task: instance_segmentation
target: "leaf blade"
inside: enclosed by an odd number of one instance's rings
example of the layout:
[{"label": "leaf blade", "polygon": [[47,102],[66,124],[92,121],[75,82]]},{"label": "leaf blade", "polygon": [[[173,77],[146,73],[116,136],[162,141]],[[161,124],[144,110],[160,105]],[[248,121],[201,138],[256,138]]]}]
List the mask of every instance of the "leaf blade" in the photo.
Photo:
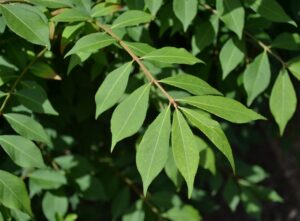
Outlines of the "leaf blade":
[{"label": "leaf blade", "polygon": [[139,146],[137,150],[136,161],[137,167],[143,181],[143,187],[144,195],[146,195],[149,186],[154,179],[163,169],[168,157],[169,145],[169,141],[171,128],[170,111],[170,107],[161,112],[158,116],[150,125],[146,131]]}]

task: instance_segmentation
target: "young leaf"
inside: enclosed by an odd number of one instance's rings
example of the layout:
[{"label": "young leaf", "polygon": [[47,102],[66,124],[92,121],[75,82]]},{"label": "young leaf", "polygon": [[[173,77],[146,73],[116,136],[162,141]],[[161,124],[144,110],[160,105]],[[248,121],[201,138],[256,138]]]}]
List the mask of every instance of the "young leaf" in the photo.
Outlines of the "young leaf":
[{"label": "young leaf", "polygon": [[167,47],[163,47],[165,48],[157,49],[145,55],[142,59],[170,64],[185,64],[192,65],[196,63],[203,63],[201,60],[195,57],[183,48]]},{"label": "young leaf", "polygon": [[145,133],[137,149],[136,161],[138,170],[142,178],[143,184],[144,195],[146,195],[148,187],[154,179],[163,169],[167,160],[168,156],[170,135],[171,128],[170,111],[169,107],[162,112],[158,116],[148,128]]},{"label": "young leaf", "polygon": [[185,1],[179,0],[174,0],[173,3],[173,10],[176,16],[181,22],[183,24],[184,30],[185,31],[186,31],[188,27],[192,22],[192,21],[195,17],[197,13],[198,7],[198,1],[196,0],[183,0]]},{"label": "young leaf", "polygon": [[242,42],[236,39],[234,39],[230,38],[224,45],[221,50],[219,58],[220,58],[220,61],[223,73],[222,74],[223,79],[225,79],[232,70],[234,69],[243,61],[244,57],[244,50],[242,44]]},{"label": "young leaf", "polygon": [[32,214],[29,195],[28,195],[25,184],[24,183],[20,178],[12,174],[2,170],[0,170],[0,203],[6,207],[12,209],[16,209],[28,214],[28,215],[32,216]]},{"label": "young leaf", "polygon": [[270,107],[272,114],[274,117],[278,125],[280,130],[280,134],[283,135],[286,126],[288,121],[289,121],[294,114],[296,110],[297,100],[296,94],[294,88],[287,71],[285,69],[280,72],[272,89],[271,95],[270,98]]},{"label": "young leaf", "polygon": [[246,69],[243,78],[243,83],[248,96],[247,101],[247,105],[250,106],[254,99],[267,88],[270,82],[271,74],[270,64],[268,58],[268,56],[266,52],[261,53],[263,54],[258,55],[255,59]]},{"label": "young leaf", "polygon": [[299,80],[300,80],[300,57],[296,57],[294,58],[288,62],[288,68],[291,73]]},{"label": "young leaf", "polygon": [[145,12],[137,10],[129,10],[120,15],[117,19],[115,19],[111,27],[111,29],[120,28],[125,27],[138,25],[142,23],[146,23],[151,21],[153,18],[153,16]]},{"label": "young leaf", "polygon": [[240,1],[241,0],[218,0],[216,6],[217,4],[217,10],[220,15],[221,15],[221,19],[229,29],[236,33],[240,40],[242,38],[245,16],[245,11]]},{"label": "young leaf", "polygon": [[98,51],[100,49],[106,47],[115,42],[115,39],[114,39],[106,34],[104,33],[93,33],[88,35],[87,35],[79,39],[74,46],[65,56],[66,57],[73,54],[80,53],[94,53]]},{"label": "young leaf", "polygon": [[43,189],[57,189],[63,185],[65,185],[67,182],[66,178],[61,172],[52,170],[44,169],[38,169],[40,170],[36,170],[28,175],[30,179],[30,182],[32,182],[38,186]]},{"label": "young leaf", "polygon": [[58,114],[53,108],[51,104],[47,98],[47,96],[43,88],[39,87],[33,87],[35,88],[30,88],[22,89],[19,91],[15,93],[20,103],[24,105],[26,107],[34,112],[41,113],[43,113],[53,115],[58,115]]},{"label": "young leaf", "polygon": [[15,3],[16,4],[0,4],[0,8],[3,15],[5,19],[7,26],[15,33],[30,42],[36,44],[45,46],[50,49],[49,28],[47,20],[44,14],[42,13],[36,8],[32,6],[28,5]]},{"label": "young leaf", "polygon": [[121,8],[121,6],[117,4],[112,4],[104,3],[105,2],[97,4],[92,8],[91,12],[91,16],[94,17],[106,16],[112,14],[117,11]]},{"label": "young leaf", "polygon": [[173,76],[160,80],[161,83],[163,83],[177,87],[185,90],[193,94],[198,95],[203,95],[207,94],[214,95],[222,95],[220,92],[212,87],[207,83],[203,80],[199,78],[192,75],[186,74],[180,74]]},{"label": "young leaf", "polygon": [[188,196],[191,197],[195,176],[198,168],[199,162],[199,151],[196,144],[194,136],[189,126],[179,110],[176,110],[173,116],[172,131],[172,147],[175,163],[177,167],[187,183],[188,189]]},{"label": "young leaf", "polygon": [[129,76],[132,70],[132,62],[130,62],[125,64],[108,74],[108,75],[99,88],[95,96],[96,108],[96,118],[102,113],[117,103],[125,91],[127,84]]},{"label": "young leaf", "polygon": [[159,10],[163,3],[163,0],[144,0],[145,2],[146,7],[150,10],[151,14],[155,16],[158,10]]},{"label": "young leaf", "polygon": [[30,167],[44,168],[45,166],[41,153],[39,149],[32,141],[28,140],[27,139],[20,136],[14,135],[1,135],[0,138],[0,144],[4,150],[17,165],[27,168]]},{"label": "young leaf", "polygon": [[297,27],[297,24],[286,14],[284,10],[278,2],[273,0],[246,0],[247,3],[251,8],[253,10],[259,14],[263,17],[271,21],[276,22],[284,22],[289,23]]},{"label": "young leaf", "polygon": [[257,113],[249,109],[239,102],[229,98],[218,96],[205,95],[203,96],[195,96],[184,98],[178,99],[179,102],[183,102],[201,109],[211,113],[222,118],[234,123],[245,123],[256,120],[265,119],[264,117]]},{"label": "young leaf", "polygon": [[224,155],[228,160],[234,172],[235,172],[235,165],[231,147],[227,139],[227,138],[218,122],[205,116],[194,110],[185,108],[180,108],[191,123],[193,125],[199,129],[210,140]]},{"label": "young leaf", "polygon": [[37,62],[30,67],[30,71],[36,76],[47,79],[57,80],[61,80],[61,77],[53,70],[51,66],[45,63],[41,62]]},{"label": "young leaf", "polygon": [[5,119],[8,121],[11,126],[17,133],[26,138],[37,141],[43,142],[47,144],[51,143],[50,142],[50,138],[48,136],[46,132],[40,123],[36,121],[32,118],[25,115],[13,113],[8,113],[10,114],[4,114]]},{"label": "young leaf", "polygon": [[57,22],[73,22],[86,21],[91,19],[90,15],[88,14],[86,10],[84,10],[76,8],[66,8],[68,9],[63,9],[65,10],[61,13],[57,15],[52,18],[52,21]]},{"label": "young leaf", "polygon": [[137,89],[118,105],[113,113],[111,120],[112,143],[111,148],[111,152],[117,143],[117,142],[134,134],[139,130],[143,123],[145,118],[148,107],[149,94],[150,90],[150,85],[146,84]]}]

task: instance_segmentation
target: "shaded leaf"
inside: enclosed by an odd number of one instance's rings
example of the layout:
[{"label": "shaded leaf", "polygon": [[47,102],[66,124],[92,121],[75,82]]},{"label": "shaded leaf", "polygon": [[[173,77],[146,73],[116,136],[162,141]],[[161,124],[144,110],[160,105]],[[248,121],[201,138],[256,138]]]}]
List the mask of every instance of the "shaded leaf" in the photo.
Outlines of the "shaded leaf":
[{"label": "shaded leaf", "polygon": [[272,47],[277,48],[289,50],[294,50],[299,51],[300,49],[300,35],[297,33],[281,33],[281,34],[277,36],[274,40],[271,45]]},{"label": "shaded leaf", "polygon": [[43,189],[57,189],[63,185],[67,184],[67,182],[66,178],[61,172],[52,170],[44,169],[38,169],[40,170],[36,170],[28,175],[30,179],[30,183],[31,182]]},{"label": "shaded leaf", "polygon": [[30,67],[30,71],[36,76],[47,79],[60,80],[61,80],[61,78],[52,68],[52,67],[45,63],[41,62],[37,62]]},{"label": "shaded leaf", "polygon": [[22,89],[15,93],[20,103],[24,105],[26,107],[34,112],[47,114],[54,115],[58,115],[58,114],[53,108],[47,97],[47,96],[44,90],[40,87],[32,87],[34,88],[30,88]]},{"label": "shaded leaf", "polygon": [[300,57],[296,57],[294,58],[288,62],[288,69],[299,81],[300,79]]},{"label": "shaded leaf", "polygon": [[17,4],[1,4],[0,6],[1,10],[6,22],[7,26],[15,33],[30,42],[36,44],[45,46],[50,49],[49,31],[49,27],[45,15],[38,10],[38,9],[34,7],[29,5],[21,4],[15,3]]},{"label": "shaded leaf", "polygon": [[229,207],[233,212],[237,210],[236,209],[240,201],[240,193],[238,185],[230,178],[226,183],[223,192],[223,198],[224,198],[226,202]]}]

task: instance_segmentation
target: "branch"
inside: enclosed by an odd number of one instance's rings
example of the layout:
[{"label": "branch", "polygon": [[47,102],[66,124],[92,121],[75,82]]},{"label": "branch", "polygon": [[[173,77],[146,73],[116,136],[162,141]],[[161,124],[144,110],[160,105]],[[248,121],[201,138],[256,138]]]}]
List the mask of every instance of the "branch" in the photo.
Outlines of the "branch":
[{"label": "branch", "polygon": [[39,58],[43,56],[43,55],[47,50],[47,48],[44,48],[43,50],[39,52],[36,56],[23,70],[14,83],[11,88],[8,92],[0,108],[0,116],[2,115],[5,108],[12,94],[20,82],[21,80],[31,67]]},{"label": "branch", "polygon": [[178,106],[174,98],[171,96],[169,94],[161,85],[158,81],[150,72],[145,66],[142,62],[140,58],[136,55],[134,53],[123,40],[118,37],[109,27],[103,24],[98,21],[95,21],[96,25],[103,30],[118,42],[121,46],[132,58],[140,67],[143,73],[144,73],[151,83],[155,84],[161,91],[166,97],[172,105],[176,108]]},{"label": "branch", "polygon": [[[265,44],[259,40],[257,39],[248,32],[246,31],[244,31],[245,35],[247,35],[249,37],[261,47],[268,53],[274,57],[274,58],[280,62],[283,67],[283,68],[287,68],[288,65],[284,62],[282,58],[271,50],[270,46],[269,46]],[[217,10],[216,10],[209,5],[207,4],[201,4],[204,8],[208,10],[212,13],[214,14],[218,14]]]},{"label": "branch", "polygon": [[277,60],[280,62],[283,67],[283,68],[287,68],[288,65],[286,63],[282,58],[271,50],[270,46],[269,46],[265,44],[261,41],[257,39],[248,32],[244,31],[245,34],[255,42],[266,51],[271,55]]}]

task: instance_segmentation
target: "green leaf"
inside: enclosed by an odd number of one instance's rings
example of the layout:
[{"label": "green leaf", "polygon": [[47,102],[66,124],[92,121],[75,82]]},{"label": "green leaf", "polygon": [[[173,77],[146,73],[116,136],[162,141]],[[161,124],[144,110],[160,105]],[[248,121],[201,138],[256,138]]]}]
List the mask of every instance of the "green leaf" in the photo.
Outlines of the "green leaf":
[{"label": "green leaf", "polygon": [[181,221],[185,220],[192,221],[201,221],[202,219],[197,209],[189,205],[185,205],[182,207],[174,207],[170,209],[165,213],[164,212],[164,217],[165,217],[173,221]]},{"label": "green leaf", "polygon": [[150,10],[151,14],[155,16],[158,11],[162,5],[163,4],[163,0],[144,0],[145,2],[146,7]]},{"label": "green leaf", "polygon": [[228,160],[234,172],[235,172],[235,165],[231,147],[228,141],[226,136],[223,131],[219,123],[216,121],[207,117],[203,114],[194,110],[185,108],[180,108],[191,123],[193,125],[199,129],[224,155]]},{"label": "green leaf", "polygon": [[198,95],[203,95],[207,94],[214,95],[222,95],[219,91],[210,86],[210,85],[200,78],[187,74],[180,74],[173,76],[160,80],[161,83],[163,83],[177,87],[185,90],[193,94]]},{"label": "green leaf", "polygon": [[49,27],[45,15],[41,13],[38,9],[32,6],[23,4],[19,4],[0,4],[0,8],[5,19],[7,26],[15,33],[30,42],[36,44],[45,46],[50,49],[49,31]]},{"label": "green leaf", "polygon": [[138,25],[142,23],[146,23],[150,22],[153,18],[153,16],[152,15],[142,11],[136,10],[128,10],[115,19],[111,27],[111,29],[120,28],[125,27]]},{"label": "green leaf", "polygon": [[28,175],[30,179],[30,183],[31,182],[40,187],[43,189],[57,189],[63,185],[67,184],[67,182],[66,178],[61,172],[47,169],[38,169],[40,170],[36,170]]},{"label": "green leaf", "polygon": [[198,25],[196,27],[196,31],[195,29],[194,35],[192,39],[193,54],[196,54],[202,51],[208,46],[213,43],[216,37],[218,31],[219,21],[217,16],[216,15],[212,15],[210,19],[202,22]]},{"label": "green leaf", "polygon": [[185,1],[179,0],[173,0],[173,10],[176,16],[181,22],[183,24],[184,30],[185,32],[190,24],[191,24],[197,13],[198,7],[198,1],[196,0],[183,0]]},{"label": "green leaf", "polygon": [[230,178],[226,183],[226,184],[223,191],[223,197],[229,207],[233,212],[237,210],[236,209],[240,201],[240,193],[238,185]]},{"label": "green leaf", "polygon": [[192,194],[194,181],[198,167],[199,163],[199,151],[196,144],[194,136],[189,126],[184,118],[178,109],[174,113],[172,127],[172,147],[175,163],[177,167],[187,183],[188,187],[188,193],[189,199]]},{"label": "green leaf", "polygon": [[115,39],[114,39],[106,34],[104,33],[93,33],[88,35],[87,35],[79,39],[74,46],[65,56],[66,57],[73,54],[82,53],[94,53],[98,51],[100,49],[106,47],[115,42]]},{"label": "green leaf", "polygon": [[258,55],[252,63],[248,66],[247,67],[244,73],[243,79],[243,83],[248,96],[247,101],[248,106],[252,105],[251,104],[257,96],[263,92],[268,86],[270,82],[271,74],[270,64],[268,58],[267,52],[263,52],[262,54]]},{"label": "green leaf", "polygon": [[72,7],[72,2],[69,0],[29,0],[29,2],[30,2],[37,5],[42,6],[44,6],[50,8],[59,8],[68,7]]},{"label": "green leaf", "polygon": [[163,47],[165,48],[157,49],[149,53],[142,57],[142,59],[159,62],[170,64],[185,64],[192,65],[196,63],[203,63],[201,60],[195,57],[186,50],[187,49],[182,48],[168,47]]},{"label": "green leaf", "polygon": [[203,96],[195,96],[184,98],[178,99],[179,102],[183,102],[201,109],[211,113],[222,118],[234,123],[245,123],[256,120],[265,119],[264,117],[257,113],[249,109],[239,102],[229,98],[217,96],[205,95]]},{"label": "green leaf", "polygon": [[5,152],[9,155],[12,160],[18,165],[26,168],[31,167],[44,168],[45,166],[42,155],[39,149],[32,141],[28,140],[27,139],[20,136],[14,135],[1,135],[0,138],[0,143]]},{"label": "green leaf", "polygon": [[24,182],[19,178],[12,174],[2,170],[0,170],[0,203],[4,205],[6,207],[12,209],[17,209],[28,214],[32,216],[30,201]]},{"label": "green leaf", "polygon": [[221,17],[221,19],[229,29],[236,33],[240,40],[242,38],[244,25],[245,15],[245,11],[240,1],[241,0],[218,0],[216,5],[217,7],[218,15],[219,13]]},{"label": "green leaf", "polygon": [[288,69],[300,82],[300,57],[296,57],[292,59],[287,63],[288,65]]},{"label": "green leaf", "polygon": [[251,8],[253,10],[259,14],[263,17],[271,21],[276,22],[284,22],[289,23],[297,27],[297,24],[286,14],[284,10],[278,2],[273,0],[248,0],[246,1]]},{"label": "green leaf", "polygon": [[148,187],[157,175],[162,171],[168,158],[170,135],[171,128],[170,111],[169,107],[162,112],[158,116],[150,125],[146,131],[137,149],[136,162],[138,170],[142,178],[143,184],[143,189],[144,195],[146,195]]},{"label": "green leaf", "polygon": [[46,92],[40,87],[33,87],[35,88],[30,88],[22,89],[19,91],[15,93],[20,103],[34,112],[47,114],[54,115],[58,115],[58,114],[53,108],[47,97]]},{"label": "green leaf", "polygon": [[49,221],[56,221],[57,216],[62,217],[65,215],[68,209],[68,198],[61,193],[56,193],[46,192],[43,198],[42,202],[42,206],[43,212],[46,217]]},{"label": "green leaf", "polygon": [[[200,158],[201,160],[199,165],[208,170],[214,175],[216,174],[216,161],[214,153],[212,149],[207,146],[205,149],[201,150],[200,151]],[[197,138],[199,138],[198,136]]]},{"label": "green leaf", "polygon": [[233,70],[243,61],[244,57],[244,49],[241,41],[238,41],[240,40],[230,38],[223,46],[220,52],[220,56],[219,57],[223,73],[222,74],[222,78],[225,79],[232,70]]},{"label": "green leaf", "polygon": [[280,130],[280,134],[283,135],[286,126],[288,122],[292,117],[294,114],[296,110],[297,103],[297,99],[296,94],[294,88],[287,71],[286,70],[282,70],[279,74],[273,87],[272,90],[270,98],[270,109],[278,125]]},{"label": "green leaf", "polygon": [[37,62],[30,67],[30,71],[36,76],[46,79],[61,80],[61,77],[53,70],[51,66],[45,63],[41,62]]},{"label": "green leaf", "polygon": [[277,48],[289,50],[294,50],[299,51],[300,49],[300,35],[296,33],[281,33],[281,34],[277,36],[274,40],[271,45],[272,47]]},{"label": "green leaf", "polygon": [[169,178],[174,184],[176,188],[179,188],[182,182],[182,177],[179,172],[176,166],[174,158],[172,149],[171,148],[169,149],[168,158],[166,162],[165,167],[164,169],[166,174]]},{"label": "green leaf", "polygon": [[109,73],[97,91],[96,96],[95,94],[96,110],[96,118],[102,113],[116,104],[124,93],[127,85],[129,76],[132,70],[132,62],[130,62],[125,64],[113,71]]},{"label": "green leaf", "polygon": [[135,54],[138,56],[144,56],[144,55],[149,53],[155,50],[156,49],[151,46],[147,44],[138,42],[126,42],[125,40],[125,43],[134,53]]},{"label": "green leaf", "polygon": [[26,138],[37,141],[43,142],[47,144],[51,143],[50,142],[50,139],[46,132],[40,123],[36,121],[32,118],[22,114],[10,113],[8,114],[4,114],[5,119],[8,121],[11,126],[17,133]]},{"label": "green leaf", "polygon": [[150,84],[146,84],[137,89],[118,105],[113,113],[111,120],[112,143],[111,148],[111,152],[117,143],[118,142],[123,139],[133,135],[139,130],[143,123],[145,118],[148,107],[149,94],[150,90]]},{"label": "green leaf", "polygon": [[92,8],[91,15],[93,17],[97,17],[106,16],[112,14],[116,11],[120,10],[121,8],[121,6],[117,4],[112,4],[104,3],[105,2],[97,4]]},{"label": "green leaf", "polygon": [[66,8],[68,9],[64,9],[63,12],[53,17],[52,18],[51,20],[55,22],[75,22],[86,21],[91,20],[91,18],[87,11],[85,10],[80,9],[76,8]]}]

